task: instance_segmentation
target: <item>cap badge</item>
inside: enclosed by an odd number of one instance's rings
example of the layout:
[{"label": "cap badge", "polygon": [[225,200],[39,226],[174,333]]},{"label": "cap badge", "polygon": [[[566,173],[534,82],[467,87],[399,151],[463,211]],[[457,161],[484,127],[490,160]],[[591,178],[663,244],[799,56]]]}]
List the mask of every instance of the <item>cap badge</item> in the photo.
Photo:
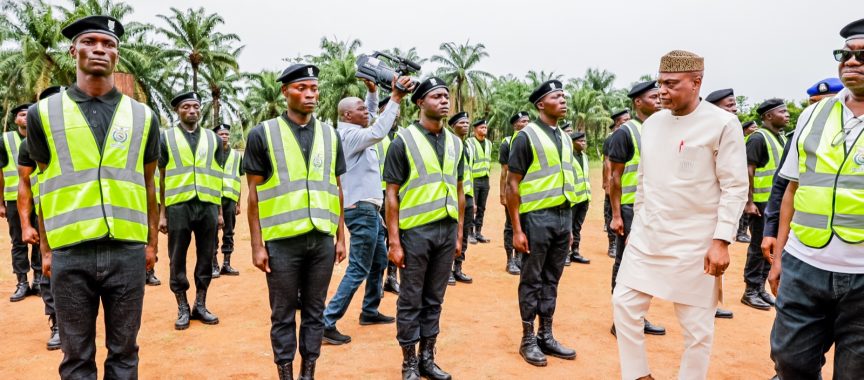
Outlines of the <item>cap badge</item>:
[{"label": "cap badge", "polygon": [[108,20],[107,23],[107,29],[112,32],[114,32],[115,25],[115,21],[111,20]]},{"label": "cap badge", "polygon": [[437,86],[438,85],[437,80],[433,78],[434,79],[430,79],[430,83],[434,86]]}]

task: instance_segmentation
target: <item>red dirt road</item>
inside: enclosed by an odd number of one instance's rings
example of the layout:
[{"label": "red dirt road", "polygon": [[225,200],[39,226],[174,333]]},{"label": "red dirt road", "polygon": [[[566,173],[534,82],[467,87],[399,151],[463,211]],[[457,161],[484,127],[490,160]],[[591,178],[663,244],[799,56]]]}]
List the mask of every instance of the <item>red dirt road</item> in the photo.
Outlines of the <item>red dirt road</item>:
[{"label": "red dirt road", "polygon": [[[611,334],[610,275],[613,260],[606,256],[606,238],[602,228],[602,196],[594,196],[583,236],[583,254],[592,260],[591,264],[568,266],[560,284],[554,331],[558,340],[576,349],[579,355],[574,362],[550,358],[547,368],[536,368],[524,362],[518,353],[521,331],[516,293],[518,277],[506,274],[502,243],[503,207],[498,204],[497,177],[493,178],[484,234],[494,240],[490,244],[470,245],[464,270],[474,277],[474,283],[447,288],[437,352],[438,363],[458,379],[611,379],[620,378],[616,341]],[[213,279],[207,305],[220,319],[220,324],[210,327],[194,321],[187,331],[175,331],[176,304],[168,286],[167,239],[162,234],[157,272],[164,285],[146,288],[143,322],[138,341],[140,346],[140,378],[147,379],[267,379],[276,377],[269,337],[269,310],[265,276],[251,264],[248,226],[243,213],[238,221],[235,265],[242,275]],[[733,320],[717,320],[709,379],[770,379],[774,366],[769,357],[769,335],[775,312],[753,310],[738,302],[743,290],[742,270],[746,254],[745,244],[732,245],[732,264],[725,279],[725,307],[736,312]],[[0,222],[0,297],[0,379],[57,379],[62,353],[45,351],[48,327],[41,299],[34,296],[13,304],[7,300],[14,287],[6,222]],[[401,352],[395,338],[395,325],[361,327],[358,322],[362,292],[358,292],[345,318],[337,326],[354,340],[346,346],[324,346],[317,367],[318,379],[400,379]],[[648,315],[652,322],[667,327],[667,336],[647,338],[650,365],[656,379],[676,378],[683,340],[671,303],[656,298]],[[105,355],[103,323],[100,316],[97,340],[97,361],[101,370]],[[386,292],[380,310],[387,315],[395,315],[395,296]],[[329,289],[332,296],[347,266],[347,260],[336,267]],[[602,194],[598,172],[594,169],[593,194]],[[830,379],[831,356],[824,374]],[[190,254],[190,269],[195,258]],[[299,354],[295,370],[299,370]]]}]

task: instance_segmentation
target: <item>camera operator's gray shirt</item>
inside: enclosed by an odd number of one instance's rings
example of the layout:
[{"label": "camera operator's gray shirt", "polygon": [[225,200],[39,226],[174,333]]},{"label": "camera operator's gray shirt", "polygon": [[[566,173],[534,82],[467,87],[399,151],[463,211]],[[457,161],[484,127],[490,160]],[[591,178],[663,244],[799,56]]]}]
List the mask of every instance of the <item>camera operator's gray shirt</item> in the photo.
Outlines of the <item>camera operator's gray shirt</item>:
[{"label": "camera operator's gray shirt", "polygon": [[[347,167],[346,173],[341,177],[345,208],[354,206],[358,201],[365,201],[373,203],[380,207],[383,203],[383,193],[381,189],[381,175],[379,167],[379,158],[375,145],[386,137],[398,115],[399,105],[391,100],[380,115],[370,127],[364,128],[358,125],[339,121],[336,126],[341,139]],[[377,110],[377,93],[367,93],[366,104],[370,112],[370,121],[374,116]]]}]

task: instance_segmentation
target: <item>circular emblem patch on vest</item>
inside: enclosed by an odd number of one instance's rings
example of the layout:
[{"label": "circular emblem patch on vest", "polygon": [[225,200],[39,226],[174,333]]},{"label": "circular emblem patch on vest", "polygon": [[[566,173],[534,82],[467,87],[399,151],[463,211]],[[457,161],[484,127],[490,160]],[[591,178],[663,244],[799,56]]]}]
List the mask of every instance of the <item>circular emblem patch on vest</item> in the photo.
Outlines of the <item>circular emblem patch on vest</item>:
[{"label": "circular emblem patch on vest", "polygon": [[127,140],[128,136],[128,131],[124,128],[118,128],[113,131],[112,136],[112,137],[114,141],[119,143],[123,143]]},{"label": "circular emblem patch on vest", "polygon": [[854,157],[853,159],[856,164],[860,166],[864,165],[864,152],[859,151]]},{"label": "circular emblem patch on vest", "polygon": [[323,155],[321,154],[319,154],[315,156],[313,160],[313,165],[316,167],[321,167],[323,164]]}]

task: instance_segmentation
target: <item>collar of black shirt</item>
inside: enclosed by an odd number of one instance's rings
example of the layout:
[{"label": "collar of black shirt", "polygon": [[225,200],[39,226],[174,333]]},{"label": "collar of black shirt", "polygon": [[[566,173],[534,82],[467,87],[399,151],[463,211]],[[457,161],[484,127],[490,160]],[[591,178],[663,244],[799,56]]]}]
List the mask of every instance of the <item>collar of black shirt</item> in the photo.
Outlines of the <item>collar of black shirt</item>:
[{"label": "collar of black shirt", "polygon": [[122,95],[116,88],[112,88],[109,92],[101,96],[95,97],[89,95],[85,93],[75,84],[74,84],[68,88],[67,93],[70,98],[77,103],[81,103],[96,100],[114,106],[121,100]]},{"label": "collar of black shirt", "polygon": [[416,121],[412,124],[422,132],[427,135],[435,137],[438,137],[444,134],[445,130],[443,127],[442,127],[437,135],[433,132],[425,128],[419,121]]},{"label": "collar of black shirt", "polygon": [[309,123],[305,125],[300,125],[292,121],[287,115],[287,111],[283,112],[281,116],[284,122],[285,121],[289,126],[289,127],[296,130],[301,128],[310,127],[310,125],[314,131],[315,120],[316,120],[314,116],[311,118]]}]

